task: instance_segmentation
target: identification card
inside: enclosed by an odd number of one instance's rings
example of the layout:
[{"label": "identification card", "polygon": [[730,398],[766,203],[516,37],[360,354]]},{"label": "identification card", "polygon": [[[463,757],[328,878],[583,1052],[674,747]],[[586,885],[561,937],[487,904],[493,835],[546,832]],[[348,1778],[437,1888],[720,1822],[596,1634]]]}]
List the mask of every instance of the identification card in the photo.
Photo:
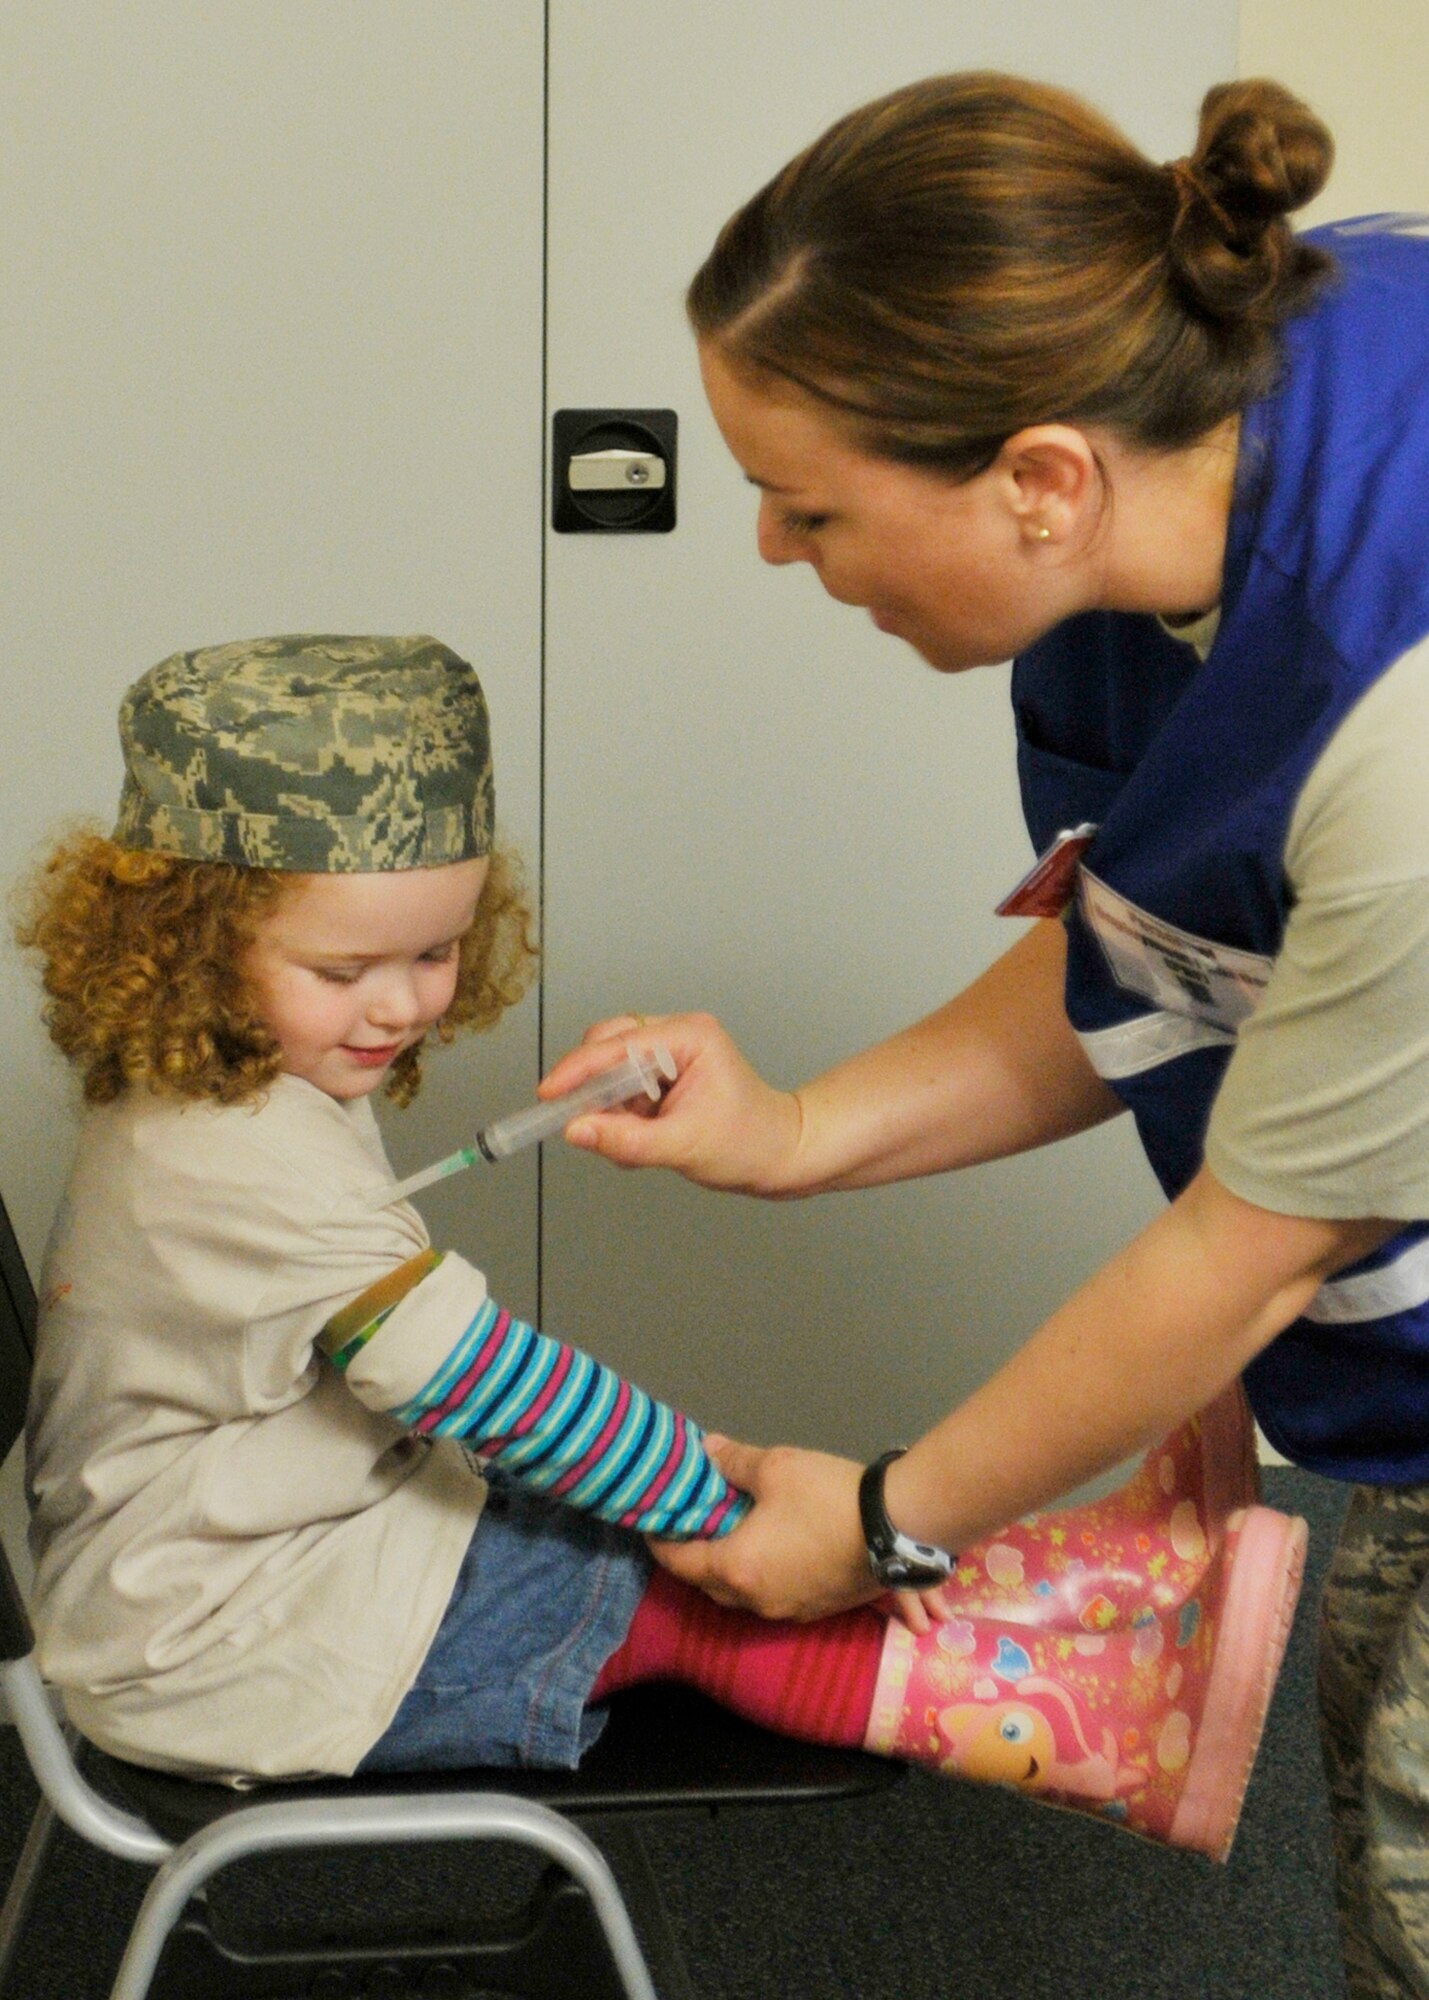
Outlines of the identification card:
[{"label": "identification card", "polygon": [[1081,914],[1096,937],[1118,984],[1168,1012],[1187,1015],[1232,1033],[1257,1009],[1272,970],[1272,958],[1224,945],[1171,925],[1132,903],[1083,868],[1079,885]]},{"label": "identification card", "polygon": [[1059,917],[1073,897],[1082,858],[1097,830],[1095,823],[1083,823],[1074,828],[1063,830],[1056,835],[1028,872],[996,907],[995,913],[1002,916]]}]

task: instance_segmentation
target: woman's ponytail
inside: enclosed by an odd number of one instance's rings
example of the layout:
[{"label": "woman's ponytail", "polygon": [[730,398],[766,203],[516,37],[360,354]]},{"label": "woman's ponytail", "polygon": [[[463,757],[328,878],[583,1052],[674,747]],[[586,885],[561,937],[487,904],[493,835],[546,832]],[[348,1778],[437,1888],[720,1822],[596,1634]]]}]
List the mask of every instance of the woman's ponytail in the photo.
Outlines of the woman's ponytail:
[{"label": "woman's ponytail", "polygon": [[1333,159],[1333,139],[1322,121],[1287,90],[1272,81],[1258,79],[1215,86],[1203,101],[1196,150],[1168,168],[1176,200],[1169,252],[1173,281],[1187,305],[1229,329],[1246,322],[1251,331],[1277,326],[1301,308],[1331,261],[1325,253],[1295,237],[1286,218],[1315,197],[1326,183]]}]

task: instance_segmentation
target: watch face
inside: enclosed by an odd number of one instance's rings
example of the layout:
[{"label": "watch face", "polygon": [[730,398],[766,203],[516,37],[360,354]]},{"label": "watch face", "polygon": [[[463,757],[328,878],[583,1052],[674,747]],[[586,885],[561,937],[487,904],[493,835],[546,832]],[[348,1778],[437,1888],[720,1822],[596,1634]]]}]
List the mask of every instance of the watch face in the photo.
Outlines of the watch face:
[{"label": "watch face", "polygon": [[947,1573],[942,1568],[909,1560],[896,1554],[882,1559],[876,1566],[876,1574],[880,1582],[889,1588],[925,1587],[945,1581]]},{"label": "watch face", "polygon": [[902,1453],[894,1450],[865,1468],[859,1486],[859,1510],[871,1567],[876,1580],[886,1588],[927,1587],[944,1581],[954,1568],[954,1559],[943,1550],[901,1534],[889,1521],[883,1499],[883,1476],[888,1464]]},{"label": "watch face", "polygon": [[933,1545],[915,1540],[894,1530],[891,1547],[886,1558],[891,1568],[897,1571],[899,1587],[922,1587],[944,1582],[955,1567],[954,1559],[945,1551]]}]

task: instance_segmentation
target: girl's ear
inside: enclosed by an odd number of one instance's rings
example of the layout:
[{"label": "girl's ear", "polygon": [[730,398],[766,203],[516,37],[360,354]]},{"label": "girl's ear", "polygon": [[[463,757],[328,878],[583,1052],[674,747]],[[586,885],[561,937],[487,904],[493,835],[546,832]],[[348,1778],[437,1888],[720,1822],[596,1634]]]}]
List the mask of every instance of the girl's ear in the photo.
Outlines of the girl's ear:
[{"label": "girl's ear", "polygon": [[1021,538],[1032,545],[1064,545],[1101,507],[1104,481],[1097,455],[1085,433],[1070,425],[1046,424],[1029,427],[1004,441],[994,469],[1001,473],[1004,496]]}]

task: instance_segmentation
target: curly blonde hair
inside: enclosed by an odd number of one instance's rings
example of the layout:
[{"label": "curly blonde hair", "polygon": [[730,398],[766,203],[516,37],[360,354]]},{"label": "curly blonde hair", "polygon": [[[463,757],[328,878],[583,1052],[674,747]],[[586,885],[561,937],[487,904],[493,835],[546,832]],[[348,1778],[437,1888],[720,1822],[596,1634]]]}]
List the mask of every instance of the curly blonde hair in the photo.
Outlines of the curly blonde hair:
[{"label": "curly blonde hair", "polygon": [[[293,880],[276,871],[125,849],[93,829],[81,828],[60,841],[18,893],[17,941],[41,960],[45,1023],[54,1042],[80,1071],[86,1101],[107,1104],[138,1084],[162,1095],[234,1104],[259,1096],[282,1071],[281,1049],[263,1018],[243,965],[261,924],[277,907]],[[490,1028],[525,992],[536,956],[531,913],[514,855],[493,851],[474,923],[459,944],[456,992],[433,1034],[446,1044],[461,1030]],[[420,1089],[424,1044],[418,1043],[394,1061],[383,1089],[397,1104],[406,1106]]]}]

